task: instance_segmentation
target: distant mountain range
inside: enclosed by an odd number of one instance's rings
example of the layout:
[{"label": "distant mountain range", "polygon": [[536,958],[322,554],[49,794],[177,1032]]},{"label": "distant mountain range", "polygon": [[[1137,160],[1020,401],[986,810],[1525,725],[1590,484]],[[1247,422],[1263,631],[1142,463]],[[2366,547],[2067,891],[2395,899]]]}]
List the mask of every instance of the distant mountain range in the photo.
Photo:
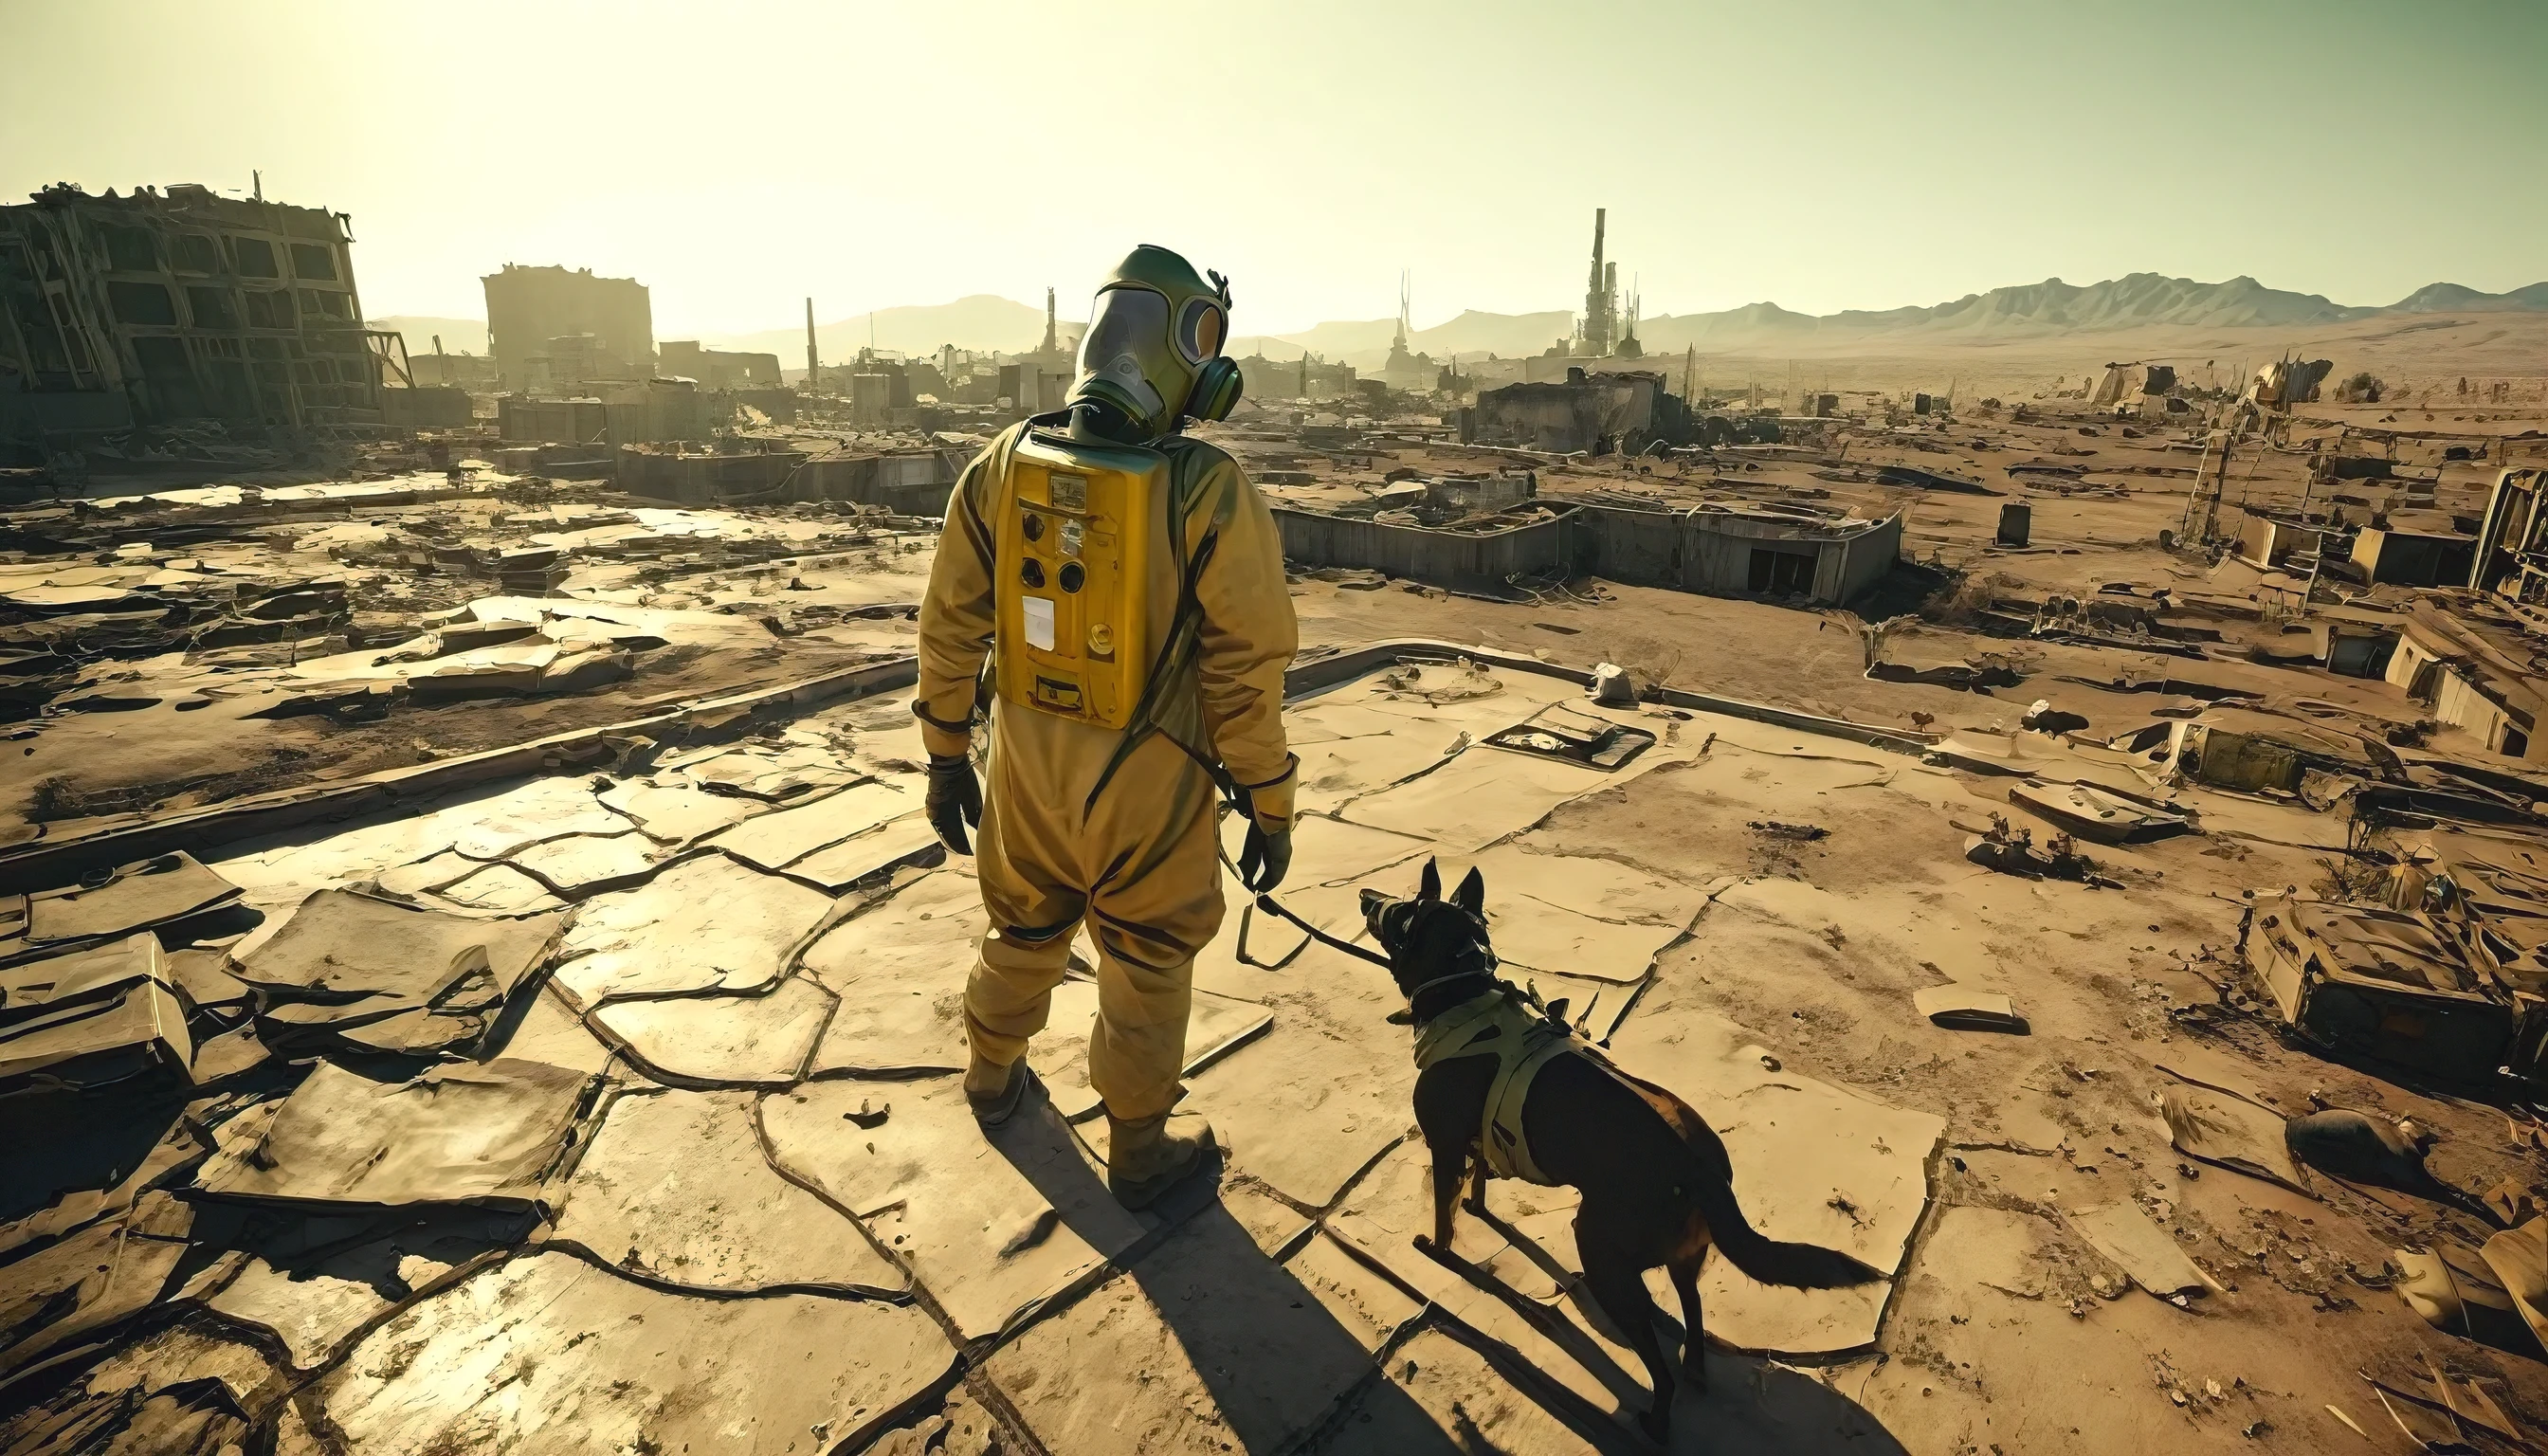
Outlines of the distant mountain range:
[{"label": "distant mountain range", "polygon": [[[2321,296],[2271,289],[2244,275],[2217,284],[2138,272],[2082,287],[2055,280],[1997,289],[1930,307],[1806,316],[1764,302],[1721,312],[1648,318],[1639,324],[1640,342],[1650,354],[1752,351],[1861,343],[1873,347],[2023,343],[2155,326],[2297,329],[2390,316],[2548,312],[2548,281],[2495,295],[2439,281],[2384,307],[2344,307]],[[909,354],[931,353],[946,343],[972,350],[1027,351],[1042,343],[1044,310],[992,295],[974,295],[944,305],[893,308],[818,325],[817,346],[824,360],[844,360],[868,343]],[[1576,317],[1566,310],[1506,316],[1473,310],[1410,336],[1410,347],[1442,361],[1458,356],[1540,354],[1572,333]],[[1369,368],[1385,358],[1397,331],[1395,319],[1327,321],[1294,334],[1238,336],[1230,341],[1231,354],[1295,360],[1305,351]],[[392,318],[371,325],[403,329],[411,353],[429,352],[436,331],[449,351],[485,352],[486,326],[473,319]],[[702,338],[710,347],[774,352],[788,368],[802,365],[802,326]],[[1064,319],[1060,327],[1064,346],[1074,343],[1080,324]]]},{"label": "distant mountain range", "polygon": [[[1639,341],[1649,353],[1737,350],[1837,341],[1915,344],[2015,342],[2154,326],[2295,328],[2356,320],[2385,315],[2548,311],[2548,281],[2498,295],[2447,283],[2431,284],[2386,307],[2343,307],[2321,296],[2269,289],[2248,276],[2211,284],[2138,272],[2083,287],[2056,279],[1994,290],[1939,305],[1810,316],[1762,302],[1723,312],[1648,318],[1639,323]],[[1413,333],[1410,347],[1439,359],[1472,354],[1537,354],[1573,331],[1575,317],[1568,312],[1500,315],[1470,311],[1443,324]],[[1394,319],[1325,322],[1302,333],[1236,339],[1234,350],[1292,359],[1305,348],[1326,358],[1355,362],[1386,353],[1397,331]]]}]

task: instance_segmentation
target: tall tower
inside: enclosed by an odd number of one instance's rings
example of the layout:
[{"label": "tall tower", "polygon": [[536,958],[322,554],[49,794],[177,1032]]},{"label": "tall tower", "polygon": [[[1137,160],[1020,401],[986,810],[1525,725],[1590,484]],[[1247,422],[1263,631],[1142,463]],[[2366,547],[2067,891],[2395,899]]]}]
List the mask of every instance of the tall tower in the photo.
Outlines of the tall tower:
[{"label": "tall tower", "polygon": [[1047,291],[1047,323],[1041,350],[1046,355],[1056,354],[1058,350],[1054,291],[1049,285]]},{"label": "tall tower", "polygon": [[1395,354],[1407,353],[1410,322],[1411,299],[1411,270],[1402,270],[1401,294],[1397,332],[1393,348]]},{"label": "tall tower", "polygon": [[806,349],[807,371],[804,389],[810,394],[815,390],[819,375],[815,328],[812,301],[809,296],[805,301],[806,317]]},{"label": "tall tower", "polygon": [[1604,246],[1607,209],[1596,209],[1595,230],[1584,317],[1583,333],[1586,353],[1592,356],[1606,355],[1609,351],[1608,306],[1605,285]]}]

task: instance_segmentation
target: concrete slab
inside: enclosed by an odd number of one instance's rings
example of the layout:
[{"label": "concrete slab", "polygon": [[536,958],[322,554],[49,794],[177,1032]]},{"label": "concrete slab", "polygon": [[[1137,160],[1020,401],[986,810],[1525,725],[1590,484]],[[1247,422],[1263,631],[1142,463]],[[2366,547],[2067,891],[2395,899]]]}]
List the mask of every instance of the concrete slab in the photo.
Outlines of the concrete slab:
[{"label": "concrete slab", "polygon": [[638,1090],[614,1098],[565,1187],[552,1241],[576,1244],[596,1259],[660,1284],[722,1292],[787,1290],[886,1296],[908,1286],[902,1273],[876,1252],[851,1221],[804,1189],[781,1178],[763,1156],[749,1093]]},{"label": "concrete slab", "polygon": [[754,991],[776,983],[796,943],[831,908],[831,899],[817,891],[708,853],[668,866],[642,886],[601,894],[583,904],[559,952],[562,961],[554,980],[579,1006],[590,1008],[614,995],[711,990]]},{"label": "concrete slab", "polygon": [[998,1334],[1089,1277],[1147,1234],[1146,1226],[1117,1205],[1082,1146],[1041,1097],[1033,1097],[1010,1123],[986,1137],[961,1096],[959,1077],[891,1084],[892,1116],[873,1130],[857,1127],[846,1115],[883,1094],[876,1083],[817,1082],[762,1099],[758,1111],[774,1166],[856,1214],[885,1246],[907,1261],[966,1341]]},{"label": "concrete slab", "polygon": [[436,1445],[596,1456],[634,1450],[746,1452],[761,1456],[864,1443],[951,1368],[955,1351],[917,1307],[800,1295],[718,1300],[663,1293],[601,1271],[566,1252],[524,1254],[402,1313],[373,1333],[350,1359],[316,1388],[318,1401],[351,1453],[413,1451]]}]

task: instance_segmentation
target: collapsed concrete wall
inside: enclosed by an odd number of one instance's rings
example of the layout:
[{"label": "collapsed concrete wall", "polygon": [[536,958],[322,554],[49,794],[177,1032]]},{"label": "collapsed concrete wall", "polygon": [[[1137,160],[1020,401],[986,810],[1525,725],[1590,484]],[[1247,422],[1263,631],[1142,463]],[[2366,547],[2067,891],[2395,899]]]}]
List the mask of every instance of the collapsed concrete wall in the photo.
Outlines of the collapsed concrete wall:
[{"label": "collapsed concrete wall", "polygon": [[412,388],[388,388],[379,392],[384,422],[393,429],[408,430],[426,428],[463,428],[473,423],[473,405],[466,390],[431,386]]},{"label": "collapsed concrete wall", "polygon": [[1645,373],[1587,374],[1582,368],[1569,368],[1565,382],[1522,383],[1481,393],[1473,411],[1464,411],[1468,424],[1463,438],[1485,443],[1509,445],[1558,453],[1638,448],[1655,431],[1657,404],[1664,392],[1660,375]]},{"label": "collapsed concrete wall", "polygon": [[802,451],[716,451],[631,444],[617,454],[616,485],[633,493],[685,505],[748,503],[771,504],[834,500],[880,505],[898,516],[940,516],[966,458],[957,450],[936,449],[874,455],[810,458]]},{"label": "collapsed concrete wall", "polygon": [[731,391],[755,387],[774,388],[784,383],[779,361],[775,353],[729,351],[706,348],[694,339],[662,342],[657,367],[663,374],[691,379],[707,390]]},{"label": "collapsed concrete wall", "polygon": [[762,499],[789,484],[807,462],[805,453],[797,451],[734,453],[689,452],[631,444],[619,449],[614,482],[623,491],[688,506],[704,506],[742,499]]},{"label": "collapsed concrete wall", "polygon": [[1566,563],[1568,539],[1563,515],[1491,531],[1443,530],[1275,507],[1272,511],[1282,535],[1287,559],[1311,566],[1377,570],[1387,575],[1467,590],[1499,589],[1510,578],[1558,570]]},{"label": "collapsed concrete wall", "polygon": [[1737,509],[1703,506],[1678,513],[1587,504],[1568,516],[1579,546],[1573,559],[1577,569],[1632,585],[1656,586],[1708,594],[1801,598],[1813,604],[1839,605],[1857,596],[1888,571],[1899,553],[1903,518],[1899,512],[1877,521],[1759,507]]},{"label": "collapsed concrete wall", "polygon": [[549,399],[507,394],[498,398],[499,435],[507,442],[617,445],[646,442],[706,440],[710,433],[708,401],[687,381],[658,380],[644,387],[617,386],[606,396]]},{"label": "collapsed concrete wall", "polygon": [[1838,606],[1858,596],[1887,572],[1900,552],[1903,516],[1898,512],[1879,520],[1755,508],[1668,511],[1578,503],[1536,520],[1488,530],[1438,529],[1275,507],[1287,559],[1306,566],[1357,569],[1463,590],[1497,591],[1512,579],[1555,572],[1593,574],[1621,583],[1723,595],[1755,595]]},{"label": "collapsed concrete wall", "polygon": [[800,481],[806,493],[797,499],[853,501],[880,505],[899,515],[939,517],[945,513],[951,492],[968,457],[960,450],[937,449],[880,455],[821,457],[808,462]]}]

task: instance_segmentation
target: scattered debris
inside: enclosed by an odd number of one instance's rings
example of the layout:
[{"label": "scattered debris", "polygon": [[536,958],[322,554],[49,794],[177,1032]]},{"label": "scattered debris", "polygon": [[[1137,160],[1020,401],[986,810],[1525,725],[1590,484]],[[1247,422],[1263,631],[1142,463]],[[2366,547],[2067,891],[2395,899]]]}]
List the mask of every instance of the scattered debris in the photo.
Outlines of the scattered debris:
[{"label": "scattered debris", "polygon": [[2284,1140],[2284,1121],[2279,1115],[2237,1097],[2218,1095],[2194,1087],[2172,1087],[2151,1093],[2151,1102],[2167,1129],[2172,1146],[2199,1159],[2283,1185],[2306,1195],[2311,1190],[2304,1174],[2293,1160]]},{"label": "scattered debris", "polygon": [[2132,1201],[2123,1201],[2082,1209],[2064,1209],[2063,1216],[2073,1228],[2144,1291],[2164,1301],[2182,1304],[2183,1296],[2204,1294],[2212,1286],[2167,1232],[2160,1228]]},{"label": "scattered debris", "polygon": [[2006,817],[1993,813],[1989,831],[1968,838],[1965,857],[1970,862],[2003,873],[2083,883],[2095,887],[2120,887],[2119,883],[2098,873],[2094,863],[2076,852],[2068,833],[2051,834],[2040,850],[2034,843],[2031,830],[2011,825]]},{"label": "scattered debris", "polygon": [[1983,991],[1957,983],[1924,988],[1913,993],[1917,1012],[1933,1024],[1951,1030],[2004,1032],[2023,1036],[2029,1031],[2027,1020],[2016,1014],[2007,995]]},{"label": "scattered debris", "polygon": [[2285,1142],[2295,1161],[2349,1183],[2371,1185],[2471,1209],[2478,1207],[2466,1192],[2441,1183],[2427,1169],[2423,1155],[2433,1142],[2432,1135],[2408,1122],[2394,1123],[2347,1109],[2328,1109],[2294,1118],[2285,1125]]},{"label": "scattered debris", "polygon": [[1625,767],[1658,741],[1656,735],[1645,730],[1565,712],[1562,706],[1547,711],[1526,722],[1489,735],[1483,741],[1490,746],[1572,762],[1607,772]]},{"label": "scattered debris", "polygon": [[1626,670],[1606,662],[1597,665],[1593,671],[1592,694],[1595,700],[1610,706],[1631,707],[1636,705],[1638,693],[1635,682]]},{"label": "scattered debris", "polygon": [[2083,783],[2043,786],[2026,782],[2010,789],[2009,801],[2050,823],[2064,835],[2108,845],[2138,844],[2186,832],[2192,827],[2185,815],[2114,790]]}]

